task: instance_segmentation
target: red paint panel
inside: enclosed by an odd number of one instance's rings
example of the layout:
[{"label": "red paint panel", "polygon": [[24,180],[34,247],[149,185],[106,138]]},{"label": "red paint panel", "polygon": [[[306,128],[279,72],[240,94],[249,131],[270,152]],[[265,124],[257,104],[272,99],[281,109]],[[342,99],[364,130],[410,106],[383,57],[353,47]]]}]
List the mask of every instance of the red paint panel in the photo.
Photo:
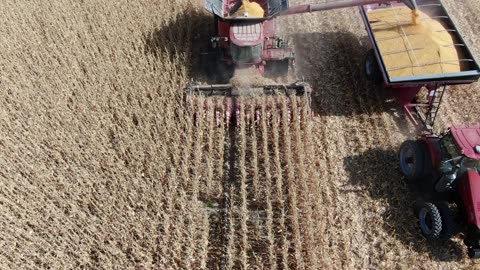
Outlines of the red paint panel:
[{"label": "red paint panel", "polygon": [[457,145],[466,156],[475,159],[480,159],[480,153],[475,153],[475,146],[480,146],[480,125],[475,126],[455,126],[450,129],[453,136]]},{"label": "red paint panel", "polygon": [[460,193],[465,205],[468,223],[476,225],[480,230],[480,176],[477,172],[473,171],[469,171],[464,174],[461,180],[460,189]]}]

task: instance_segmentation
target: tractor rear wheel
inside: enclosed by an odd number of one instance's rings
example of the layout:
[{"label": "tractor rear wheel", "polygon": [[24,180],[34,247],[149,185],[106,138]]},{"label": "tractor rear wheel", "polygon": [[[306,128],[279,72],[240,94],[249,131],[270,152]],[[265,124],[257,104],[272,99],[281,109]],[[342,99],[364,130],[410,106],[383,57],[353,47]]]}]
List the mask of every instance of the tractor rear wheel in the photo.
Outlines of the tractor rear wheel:
[{"label": "tractor rear wheel", "polygon": [[418,216],[420,228],[423,236],[428,240],[436,240],[440,239],[443,227],[441,215],[439,209],[432,203],[426,202],[420,207]]},{"label": "tractor rear wheel", "polygon": [[418,180],[428,176],[430,172],[431,163],[430,159],[430,155],[427,148],[423,142],[417,141],[407,140],[401,145],[399,154],[400,166],[402,172],[405,177],[410,181]]},{"label": "tractor rear wheel", "polygon": [[364,65],[364,68],[366,79],[375,83],[381,83],[383,79],[378,62],[375,56],[375,53],[373,49],[370,49],[367,53]]}]

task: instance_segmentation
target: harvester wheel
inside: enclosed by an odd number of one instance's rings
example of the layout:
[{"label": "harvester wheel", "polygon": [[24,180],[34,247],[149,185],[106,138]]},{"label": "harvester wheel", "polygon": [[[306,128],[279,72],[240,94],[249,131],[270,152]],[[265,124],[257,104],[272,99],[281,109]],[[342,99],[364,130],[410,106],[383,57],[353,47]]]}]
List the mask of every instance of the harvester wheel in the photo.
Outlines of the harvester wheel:
[{"label": "harvester wheel", "polygon": [[441,215],[439,209],[432,203],[425,202],[421,207],[418,215],[420,228],[423,236],[428,240],[436,240],[440,239],[443,227]]},{"label": "harvester wheel", "polygon": [[380,69],[379,65],[375,56],[374,50],[370,49],[367,53],[366,59],[365,60],[364,67],[365,75],[368,81],[371,81],[375,83],[381,83],[383,79]]},{"label": "harvester wheel", "polygon": [[454,210],[450,208],[448,203],[446,202],[438,202],[440,203],[435,203],[435,205],[438,209],[440,213],[442,222],[442,230],[440,235],[440,239],[442,240],[446,240],[450,239],[457,229],[457,225],[455,219],[455,215]]},{"label": "harvester wheel", "polygon": [[401,145],[399,157],[400,161],[400,167],[403,174],[409,181],[418,180],[423,177],[425,177],[427,173],[427,169],[426,169],[429,158],[429,152],[425,151],[425,147],[423,147],[422,142],[417,141],[407,140]]}]

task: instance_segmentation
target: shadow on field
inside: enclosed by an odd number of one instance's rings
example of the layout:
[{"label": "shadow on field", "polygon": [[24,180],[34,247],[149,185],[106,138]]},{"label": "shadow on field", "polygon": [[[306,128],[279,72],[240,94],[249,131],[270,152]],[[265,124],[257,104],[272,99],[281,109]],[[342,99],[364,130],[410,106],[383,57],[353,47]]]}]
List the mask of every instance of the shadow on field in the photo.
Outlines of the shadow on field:
[{"label": "shadow on field", "polygon": [[367,53],[371,47],[367,36],[359,38],[350,32],[326,32],[318,33],[296,34],[292,36],[297,56],[296,61],[297,74],[299,78],[303,77],[313,85],[312,107],[315,114],[322,116],[348,116],[362,114],[371,114],[387,112],[393,116],[400,128],[404,127],[405,123],[403,111],[390,92],[381,85],[377,85],[366,80],[364,73],[364,64]]},{"label": "shadow on field", "polygon": [[434,260],[439,261],[460,261],[464,255],[462,255],[464,247],[451,240],[444,242],[428,242],[421,235],[417,224],[417,220],[413,213],[412,207],[415,199],[414,194],[410,191],[403,178],[397,165],[397,153],[393,150],[371,149],[361,154],[348,157],[344,159],[344,168],[350,175],[350,180],[352,185],[361,187],[363,191],[374,200],[384,200],[388,206],[382,214],[383,219],[381,223],[388,235],[392,235],[401,241],[405,246],[410,247],[420,253],[429,252]]},{"label": "shadow on field", "polygon": [[186,63],[190,63],[186,68],[188,78],[194,78],[201,76],[200,63],[200,53],[206,51],[210,44],[210,39],[214,34],[214,21],[213,16],[202,8],[194,8],[192,7],[177,15],[177,17],[164,24],[162,27],[151,32],[144,33],[145,45],[145,54],[152,55],[159,61],[164,61],[167,56],[170,61],[174,62],[177,57],[184,57]]}]

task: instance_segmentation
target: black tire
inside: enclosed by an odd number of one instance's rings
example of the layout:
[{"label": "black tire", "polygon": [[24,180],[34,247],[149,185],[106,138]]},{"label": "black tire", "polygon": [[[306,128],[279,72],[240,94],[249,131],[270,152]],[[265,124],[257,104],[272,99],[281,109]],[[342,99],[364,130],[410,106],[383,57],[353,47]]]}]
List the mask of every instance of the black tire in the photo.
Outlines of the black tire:
[{"label": "black tire", "polygon": [[428,159],[425,155],[429,155],[422,146],[422,143],[417,141],[408,140],[401,144],[399,155],[400,166],[402,173],[409,181],[418,180],[421,178],[426,176],[426,164],[425,164]]},{"label": "black tire", "polygon": [[383,81],[383,77],[377,60],[373,49],[370,49],[367,53],[364,64],[364,69],[365,75],[367,80],[376,83],[380,83]]},{"label": "black tire", "polygon": [[455,219],[455,212],[450,208],[448,203],[446,202],[440,202],[435,204],[440,213],[442,222],[442,229],[440,237],[440,240],[447,240],[449,239],[456,233],[458,226]]},{"label": "black tire", "polygon": [[434,204],[426,202],[421,207],[418,215],[421,232],[424,237],[428,240],[436,240],[440,239],[442,230],[442,221],[440,212],[438,208]]}]

